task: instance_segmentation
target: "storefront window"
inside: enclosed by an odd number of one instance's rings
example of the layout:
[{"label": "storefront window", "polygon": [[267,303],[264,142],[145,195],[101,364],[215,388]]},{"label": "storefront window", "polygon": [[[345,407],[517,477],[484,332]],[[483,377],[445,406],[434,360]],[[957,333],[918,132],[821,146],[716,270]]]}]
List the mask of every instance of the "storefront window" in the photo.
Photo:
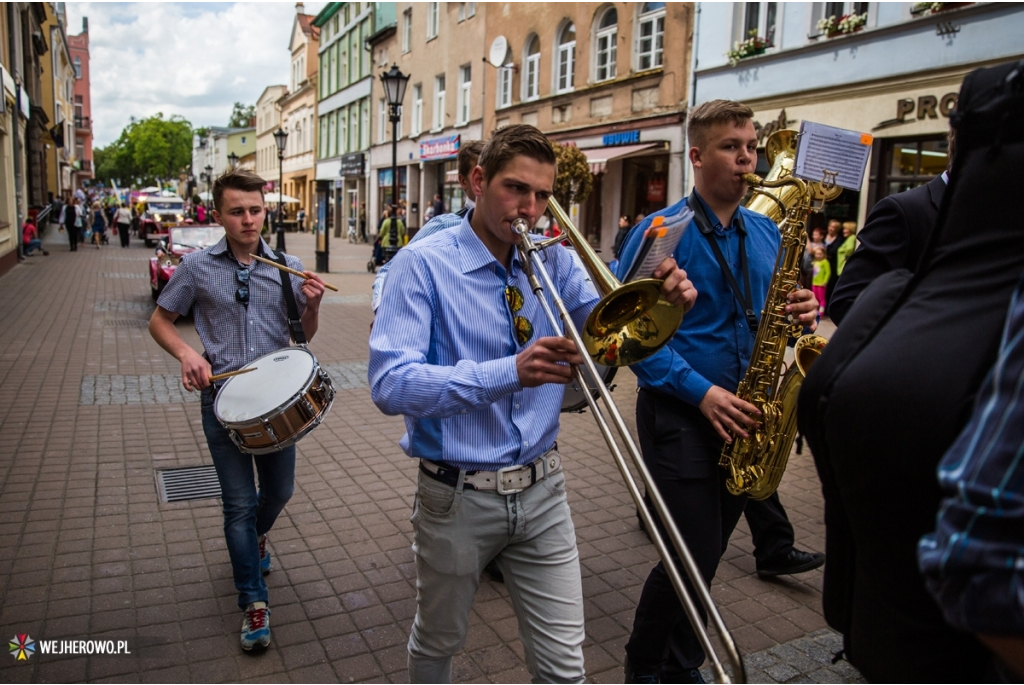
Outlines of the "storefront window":
[{"label": "storefront window", "polygon": [[[390,206],[393,202],[392,169],[378,169],[378,181],[379,191],[378,195],[381,199],[381,212],[386,207]],[[406,186],[407,168],[401,165],[398,169],[398,192],[399,198],[403,200],[407,199]]]},{"label": "storefront window", "polygon": [[648,215],[667,206],[668,155],[661,154],[625,159],[623,163],[623,190],[621,212],[629,216],[632,222],[639,213]]},{"label": "storefront window", "polygon": [[447,211],[451,213],[458,212],[465,204],[465,193],[457,180],[457,160],[454,159],[445,161],[444,165],[445,181],[443,192],[443,197]]},{"label": "storefront window", "polygon": [[902,192],[927,183],[946,169],[948,156],[948,143],[945,136],[934,136],[926,138],[887,141],[883,144],[882,167],[885,173],[878,180],[876,200],[892,194]]}]

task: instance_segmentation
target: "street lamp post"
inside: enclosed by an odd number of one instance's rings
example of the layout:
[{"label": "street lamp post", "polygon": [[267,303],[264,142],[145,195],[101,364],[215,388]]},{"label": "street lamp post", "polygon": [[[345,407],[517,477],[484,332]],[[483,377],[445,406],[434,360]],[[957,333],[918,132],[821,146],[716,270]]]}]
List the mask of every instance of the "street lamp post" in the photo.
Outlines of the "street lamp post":
[{"label": "street lamp post", "polygon": [[236,153],[232,152],[228,157],[229,169],[233,170],[237,168],[239,161],[239,157]]},{"label": "street lamp post", "polygon": [[397,64],[393,64],[392,68],[387,72],[379,75],[384,87],[387,102],[389,106],[389,117],[392,127],[392,204],[393,210],[390,225],[390,244],[393,250],[398,247],[398,181],[397,158],[397,143],[402,104],[409,76],[404,74],[398,69]]},{"label": "street lamp post", "polygon": [[284,227],[282,219],[283,193],[283,162],[284,152],[289,134],[280,127],[273,135],[278,149],[279,171],[278,204],[276,220],[277,226],[276,225],[277,240],[275,250],[285,252],[285,244]]}]

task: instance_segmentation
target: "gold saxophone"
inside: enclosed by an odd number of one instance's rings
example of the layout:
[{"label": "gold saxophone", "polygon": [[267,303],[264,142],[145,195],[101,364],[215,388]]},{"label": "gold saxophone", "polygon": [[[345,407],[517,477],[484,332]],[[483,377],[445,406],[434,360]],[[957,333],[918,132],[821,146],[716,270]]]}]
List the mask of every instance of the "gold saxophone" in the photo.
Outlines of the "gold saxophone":
[{"label": "gold saxophone", "polygon": [[[746,173],[743,178],[755,191],[746,208],[766,215],[780,226],[781,244],[761,315],[749,367],[737,390],[737,396],[757,407],[762,413],[761,424],[746,438],[737,437],[723,447],[719,464],[731,472],[726,482],[727,488],[734,495],[746,494],[757,501],[769,497],[779,486],[795,439],[797,395],[807,371],[827,344],[827,339],[816,335],[801,335],[803,325],[791,322],[785,310],[789,293],[800,288],[799,279],[806,236],[805,223],[808,213],[821,210],[825,202],[835,199],[841,191],[832,181],[807,182],[792,176],[796,147],[796,131],[783,130],[771,135],[765,145],[766,156],[772,167],[765,179]],[[789,339],[798,337],[794,350],[794,362],[787,367],[783,360]]]}]

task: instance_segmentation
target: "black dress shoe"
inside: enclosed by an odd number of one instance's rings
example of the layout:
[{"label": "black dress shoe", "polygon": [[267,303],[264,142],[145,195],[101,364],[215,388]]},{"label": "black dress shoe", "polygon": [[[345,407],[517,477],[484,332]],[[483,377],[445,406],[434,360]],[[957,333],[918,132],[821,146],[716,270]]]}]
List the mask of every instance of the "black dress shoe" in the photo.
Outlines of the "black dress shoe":
[{"label": "black dress shoe", "polygon": [[826,557],[821,553],[805,552],[792,547],[788,552],[768,560],[763,564],[758,564],[757,573],[759,577],[764,578],[801,573],[821,567],[824,563]]},{"label": "black dress shoe", "polygon": [[627,655],[624,662],[624,683],[656,684],[661,682],[657,674],[650,673],[638,672],[633,668]]}]

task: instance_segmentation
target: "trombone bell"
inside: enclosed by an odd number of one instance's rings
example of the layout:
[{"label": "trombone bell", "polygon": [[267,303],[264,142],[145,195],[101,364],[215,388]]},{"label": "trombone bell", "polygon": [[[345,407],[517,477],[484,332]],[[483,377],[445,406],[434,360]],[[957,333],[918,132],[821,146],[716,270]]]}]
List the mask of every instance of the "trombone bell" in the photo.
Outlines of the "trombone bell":
[{"label": "trombone bell", "polygon": [[[598,256],[573,224],[564,210],[552,196],[548,201],[549,208],[563,229],[563,234],[576,251],[602,299],[593,309],[581,332],[586,352],[598,364],[605,366],[627,366],[643,360],[657,352],[676,332],[683,319],[683,309],[670,303],[661,296],[662,279],[644,279],[622,284]],[[518,219],[513,226],[516,231],[529,229],[525,221],[517,228]]]}]

